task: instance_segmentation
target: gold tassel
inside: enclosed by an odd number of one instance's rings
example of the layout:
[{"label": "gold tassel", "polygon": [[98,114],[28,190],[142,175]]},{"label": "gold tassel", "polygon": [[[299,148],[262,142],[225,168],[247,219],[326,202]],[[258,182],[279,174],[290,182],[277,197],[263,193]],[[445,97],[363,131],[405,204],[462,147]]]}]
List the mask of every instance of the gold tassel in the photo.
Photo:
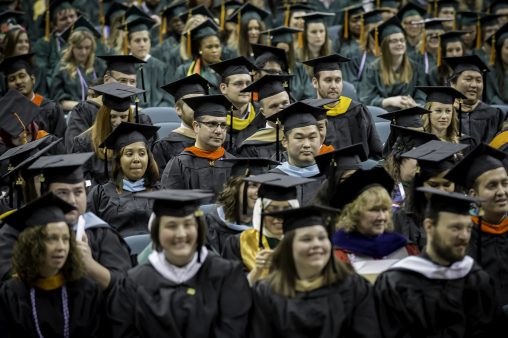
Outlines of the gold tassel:
[{"label": "gold tassel", "polygon": [[437,0],[434,0],[434,13],[433,17],[437,18],[438,14],[438,5]]},{"label": "gold tassel", "polygon": [[425,53],[426,49],[426,32],[425,29],[422,33],[422,39],[420,49],[420,53],[423,55]]},{"label": "gold tassel", "polygon": [[128,44],[128,33],[126,30],[124,33],[122,46],[123,52],[124,55],[128,55],[129,51]]},{"label": "gold tassel", "polygon": [[379,41],[379,34],[378,29],[376,26],[374,34],[375,40],[375,47],[374,53],[376,56],[380,56],[381,52],[380,54]]},{"label": "gold tassel", "polygon": [[476,49],[480,49],[482,44],[481,37],[481,27],[479,17],[477,18],[476,31],[477,29],[476,36]]},{"label": "gold tassel", "polygon": [[496,43],[495,36],[493,36],[491,40],[490,57],[489,61],[490,65],[494,65],[495,63],[496,51],[496,47],[495,49]]},{"label": "gold tassel", "polygon": [[379,9],[380,7],[380,0],[376,0],[376,8]]},{"label": "gold tassel", "polygon": [[365,42],[365,27],[363,13],[361,14],[360,25],[360,46],[364,46]]},{"label": "gold tassel", "polygon": [[289,27],[290,15],[290,5],[288,4],[287,3],[286,7],[284,19],[284,26]]},{"label": "gold tassel", "polygon": [[99,21],[101,28],[101,40],[104,45],[106,43],[105,28],[105,20],[103,4],[103,0],[99,0]]},{"label": "gold tassel", "polygon": [[191,43],[191,31],[189,30],[187,34],[186,48],[187,52],[187,56],[190,57],[192,56]]},{"label": "gold tassel", "polygon": [[299,49],[303,48],[303,43],[304,45],[303,38],[303,32],[299,32],[298,35],[298,47]]},{"label": "gold tassel", "polygon": [[159,30],[159,43],[162,44],[165,36],[166,36],[167,30],[167,17],[162,17],[161,26]]},{"label": "gold tassel", "polygon": [[46,2],[46,7],[47,9],[45,15],[45,40],[48,41],[49,41],[50,35],[50,12],[49,1]]},{"label": "gold tassel", "polygon": [[237,17],[237,28],[238,38],[242,38],[241,35],[241,12],[240,9]]},{"label": "gold tassel", "polygon": [[442,52],[441,39],[441,35],[438,35],[438,44],[437,57],[436,64],[437,62],[437,67],[440,67],[442,63]]},{"label": "gold tassel", "polygon": [[456,17],[454,16],[452,24],[453,29],[452,27],[453,32],[454,31],[457,30],[456,25]]},{"label": "gold tassel", "polygon": [[266,42],[268,46],[271,46],[271,41],[273,37],[270,33],[269,35],[268,33]]},{"label": "gold tassel", "polygon": [[344,15],[344,32],[343,36],[346,41],[349,37],[349,11],[350,10],[346,9]]},{"label": "gold tassel", "polygon": [[138,0],[137,2],[139,7],[141,7],[143,2],[143,0]]},{"label": "gold tassel", "polygon": [[225,1],[223,0],[221,2],[220,20],[220,27],[221,31],[224,31],[225,29],[225,20],[226,12]]},{"label": "gold tassel", "polygon": [[13,112],[14,116],[20,124],[22,126],[23,130],[21,138],[21,143],[22,145],[27,144],[27,130],[25,125],[20,118],[18,114],[19,113]]}]

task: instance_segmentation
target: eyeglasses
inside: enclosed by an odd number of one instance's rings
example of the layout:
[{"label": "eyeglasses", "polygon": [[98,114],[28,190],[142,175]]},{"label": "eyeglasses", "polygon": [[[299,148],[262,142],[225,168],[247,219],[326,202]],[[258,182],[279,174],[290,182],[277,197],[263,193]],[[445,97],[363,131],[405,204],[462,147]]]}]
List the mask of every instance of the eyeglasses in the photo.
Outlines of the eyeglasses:
[{"label": "eyeglasses", "polygon": [[285,73],[282,70],[268,69],[263,68],[262,71],[268,74],[273,75],[282,75]]},{"label": "eyeglasses", "polygon": [[240,88],[249,86],[252,82],[250,81],[237,81],[227,84],[230,85],[231,85],[235,87]]},{"label": "eyeglasses", "polygon": [[222,131],[228,131],[230,127],[225,122],[223,123],[219,123],[214,121],[208,122],[198,121],[199,124],[204,124],[208,128],[213,131],[217,130],[218,127],[219,129],[219,126]]}]

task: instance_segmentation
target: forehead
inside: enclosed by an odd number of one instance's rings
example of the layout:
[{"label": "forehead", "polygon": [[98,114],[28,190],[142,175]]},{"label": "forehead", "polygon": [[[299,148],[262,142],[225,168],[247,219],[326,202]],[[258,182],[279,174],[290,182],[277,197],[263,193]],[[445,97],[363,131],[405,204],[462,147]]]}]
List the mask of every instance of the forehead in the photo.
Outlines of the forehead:
[{"label": "forehead", "polygon": [[495,169],[489,170],[480,175],[476,180],[477,183],[481,185],[488,184],[489,182],[503,180],[508,178],[508,176],[505,168],[501,167]]},{"label": "forehead", "polygon": [[300,228],[295,229],[295,236],[300,236],[315,235],[324,233],[328,233],[323,225],[309,225],[311,226],[307,226]]},{"label": "forehead", "polygon": [[135,142],[124,147],[124,150],[130,149],[128,150],[137,149],[146,149],[146,144],[144,142],[140,141],[136,142]]},{"label": "forehead", "polygon": [[441,225],[446,227],[448,225],[454,225],[459,224],[468,225],[472,223],[471,218],[471,216],[467,214],[459,214],[447,211],[440,211],[439,213],[439,217],[438,224],[436,225]]},{"label": "forehead", "polygon": [[320,79],[329,78],[333,78],[342,77],[342,71],[340,70],[323,70],[318,73]]},{"label": "forehead", "polygon": [[62,18],[62,17],[75,15],[77,14],[76,10],[71,8],[66,8],[68,9],[59,10],[61,11],[56,12],[56,17],[58,18]]},{"label": "forehead", "polygon": [[147,31],[140,31],[136,32],[130,33],[132,39],[141,38],[149,38],[149,32]]},{"label": "forehead", "polygon": [[193,213],[186,216],[181,217],[165,215],[161,216],[160,223],[182,222],[196,219],[195,218]]},{"label": "forehead", "polygon": [[49,233],[69,233],[69,229],[68,225],[64,222],[51,222],[46,225],[46,232]]},{"label": "forehead", "polygon": [[399,32],[395,33],[394,33],[387,36],[388,39],[398,39],[403,38],[406,36],[403,33]]},{"label": "forehead", "polygon": [[111,109],[110,115],[113,116],[117,117],[118,116],[123,116],[128,115],[130,111],[129,110],[128,108],[126,111],[118,111]]},{"label": "forehead", "polygon": [[84,182],[76,183],[71,183],[55,182],[50,184],[49,189],[50,191],[65,190],[72,190],[78,188],[84,188]]},{"label": "forehead", "polygon": [[251,80],[251,76],[248,74],[235,74],[227,77],[227,80],[230,82],[234,82],[240,80]]},{"label": "forehead", "polygon": [[307,25],[307,26],[309,30],[314,29],[324,29],[325,27],[324,23],[320,22],[312,22]]},{"label": "forehead", "polygon": [[135,78],[136,78],[136,74],[128,74],[113,70],[111,72],[112,76],[113,75],[116,77]]},{"label": "forehead", "polygon": [[201,118],[202,121],[205,122],[225,122],[227,119],[227,117],[220,117],[207,115],[203,115]]},{"label": "forehead", "polygon": [[261,102],[264,105],[262,106],[266,106],[275,103],[273,102],[287,101],[285,100],[289,101],[289,96],[287,92],[285,91],[283,91],[272,96],[264,98]]},{"label": "forehead", "polygon": [[316,125],[310,125],[302,127],[301,127],[290,130],[289,135],[304,135],[311,134],[315,132],[318,132],[318,126]]},{"label": "forehead", "polygon": [[24,69],[17,70],[19,71],[13,72],[8,74],[8,77],[21,75],[22,74],[28,75],[28,74],[27,70],[23,68]]},{"label": "forehead", "polygon": [[466,70],[459,74],[459,78],[462,77],[482,77],[482,74],[480,72],[473,70]]}]

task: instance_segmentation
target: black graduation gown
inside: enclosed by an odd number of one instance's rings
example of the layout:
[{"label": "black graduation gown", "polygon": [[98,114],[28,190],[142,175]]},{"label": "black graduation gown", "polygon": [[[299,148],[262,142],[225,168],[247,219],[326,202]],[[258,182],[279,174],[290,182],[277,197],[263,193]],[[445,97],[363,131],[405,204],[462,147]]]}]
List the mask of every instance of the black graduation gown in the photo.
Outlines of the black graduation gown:
[{"label": "black graduation gown", "polygon": [[[168,93],[160,88],[168,83],[168,70],[163,62],[152,56],[150,56],[147,61],[139,66],[143,68],[144,86],[146,93],[139,95],[140,99],[139,107],[160,107],[167,106],[171,103],[169,93]],[[142,89],[143,83],[141,75],[141,71],[138,71],[136,75],[137,79],[137,87]],[[144,100],[144,96],[146,96],[146,101]]]},{"label": "black graduation gown", "polygon": [[378,320],[375,311],[372,289],[367,280],[356,274],[348,276],[344,281],[306,292],[297,292],[294,298],[287,298],[272,291],[266,280],[255,284],[253,288],[253,305],[254,309],[249,331],[252,338],[288,337],[306,337],[324,338],[333,337],[367,337],[371,338],[380,337]]},{"label": "black graduation gown", "polygon": [[[184,151],[169,162],[163,172],[161,182],[164,189],[198,189],[211,190],[216,196],[222,191],[225,184],[229,177],[233,163],[218,160],[212,161],[199,157],[188,151]],[[234,156],[225,151],[224,158],[234,158]],[[214,198],[207,201],[203,201],[203,204],[214,201]]]},{"label": "black graduation gown", "polygon": [[[103,337],[108,335],[108,325],[102,292],[96,283],[86,278],[82,278],[76,281],[65,283],[68,295],[69,321],[69,337]],[[33,317],[30,296],[30,288],[18,279],[11,279],[3,284],[0,290],[0,314],[3,334],[7,337],[38,337]],[[64,337],[64,319],[62,309],[62,303],[61,288],[47,291],[35,287],[35,299],[38,319],[41,332],[44,337]]]},{"label": "black graduation gown", "polygon": [[[323,182],[326,178],[326,176],[320,174],[309,178],[315,179],[315,181],[303,184],[297,187],[297,198],[300,204],[300,206],[304,206],[308,205],[312,203]],[[288,175],[286,173],[277,168],[269,170],[270,173],[275,173],[284,175]]]},{"label": "black graduation gown", "polygon": [[[225,143],[225,147],[228,151],[230,153],[234,155],[238,154],[239,149],[243,141],[244,141],[251,136],[258,130],[262,128],[266,125],[266,120],[264,116],[259,112],[259,108],[260,108],[258,103],[253,103],[254,111],[255,109],[256,114],[254,118],[249,125],[242,130],[235,130],[229,132],[226,138]],[[232,145],[230,144],[231,132],[232,134]],[[234,129],[234,122],[233,127]]]},{"label": "black graduation gown", "polygon": [[384,337],[423,337],[427,338],[436,337],[494,337],[490,331],[496,328],[492,325],[492,320],[498,312],[494,286],[491,277],[475,263],[470,272],[463,278],[445,280],[439,279],[430,279],[416,272],[407,270],[401,268],[388,270],[378,276],[374,289],[377,310],[380,324]]},{"label": "black graduation gown", "polygon": [[144,198],[138,198],[134,192],[125,191],[119,196],[114,182],[110,181],[102,185],[98,185],[93,188],[88,195],[87,209],[94,213],[108,223],[124,237],[140,234],[144,234],[148,233],[148,221],[153,209],[153,200],[149,200]]},{"label": "black graduation gown", "polygon": [[251,293],[245,278],[238,263],[225,260],[209,253],[196,275],[189,280],[181,284],[176,284],[161,276],[150,263],[143,264],[129,271],[129,278],[113,286],[108,299],[108,312],[112,325],[113,337],[225,337],[238,338],[246,336],[246,332],[249,310],[251,306]]},{"label": "black graduation gown", "polygon": [[462,133],[468,135],[474,139],[476,144],[483,142],[488,144],[503,127],[504,117],[502,111],[498,108],[493,107],[483,102],[479,102],[476,108],[467,113],[460,113]]},{"label": "black graduation gown", "polygon": [[422,225],[418,225],[415,219],[415,214],[407,211],[403,208],[399,208],[393,215],[393,219],[394,227],[395,231],[406,237],[409,241],[417,245],[421,252],[426,244],[426,233]]},{"label": "black graduation gown", "polygon": [[[250,137],[243,141],[239,149],[239,156],[243,157],[264,158],[275,158],[276,152],[276,128],[261,128],[255,133]],[[279,141],[279,152],[282,153],[284,149]],[[279,135],[282,140],[282,130]]]},{"label": "black graduation gown", "polygon": [[[112,169],[113,163],[112,159],[108,158],[108,162],[107,166],[108,170],[108,175],[105,174],[105,161],[99,158],[97,154],[94,153],[90,160],[86,162],[83,166],[83,171],[86,179],[91,181],[93,187],[94,186],[100,184],[104,184],[108,182],[109,178],[112,177]],[[75,137],[71,150],[68,152],[77,153],[94,152],[91,141],[91,128],[81,134]]]},{"label": "black graduation gown", "polygon": [[226,242],[228,238],[237,234],[241,233],[241,231],[234,230],[227,226],[225,222],[220,218],[217,212],[217,208],[214,208],[212,212],[206,214],[206,219],[208,227],[207,238],[207,246],[216,253],[220,255],[222,252]]},{"label": "black graduation gown", "polygon": [[362,143],[369,157],[377,160],[382,158],[383,147],[371,115],[367,110],[365,106],[352,100],[346,112],[335,116],[328,116],[328,123],[325,144],[331,144],[336,149],[338,149],[358,143]]},{"label": "black graduation gown", "polygon": [[94,123],[97,111],[100,109],[101,103],[97,102],[97,99],[90,99],[86,101],[80,101],[73,109],[69,114],[67,124],[67,128],[65,132],[65,145],[68,152],[72,152],[74,140],[75,137],[79,135],[92,126],[93,122]]},{"label": "black graduation gown", "polygon": [[44,97],[40,105],[40,112],[36,117],[34,121],[38,124],[40,128],[58,137],[64,137],[67,126],[64,114],[62,108],[53,101]]},{"label": "black graduation gown", "polygon": [[37,66],[41,67],[41,68],[46,70],[48,77],[51,77],[54,68],[55,68],[61,57],[60,52],[62,50],[66,47],[66,43],[56,32],[52,32],[50,36],[48,41],[43,38],[39,38],[36,42],[33,47],[33,52],[35,53],[36,61]]},{"label": "black graduation gown", "polygon": [[166,167],[167,163],[173,158],[180,154],[185,148],[195,145],[195,138],[192,138],[173,131],[168,134],[169,135],[155,142],[152,148],[152,152],[159,169],[159,171],[163,171]]}]

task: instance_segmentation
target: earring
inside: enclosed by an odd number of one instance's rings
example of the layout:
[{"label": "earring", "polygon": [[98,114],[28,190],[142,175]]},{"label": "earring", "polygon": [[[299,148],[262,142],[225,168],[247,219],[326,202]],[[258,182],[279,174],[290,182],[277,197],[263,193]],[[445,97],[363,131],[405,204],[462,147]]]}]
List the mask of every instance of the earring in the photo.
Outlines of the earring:
[{"label": "earring", "polygon": [[201,55],[204,53],[200,50],[199,53]]}]

